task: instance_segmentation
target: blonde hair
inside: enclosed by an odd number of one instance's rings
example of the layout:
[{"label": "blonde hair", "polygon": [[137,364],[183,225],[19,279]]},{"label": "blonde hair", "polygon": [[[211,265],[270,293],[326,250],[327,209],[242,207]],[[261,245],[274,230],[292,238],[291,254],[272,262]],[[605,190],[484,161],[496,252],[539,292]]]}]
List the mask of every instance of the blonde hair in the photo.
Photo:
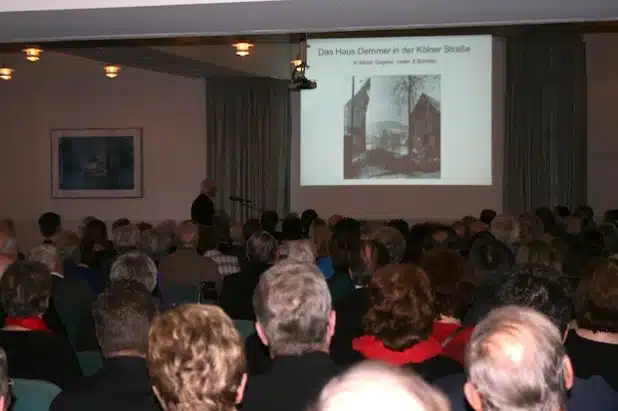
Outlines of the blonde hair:
[{"label": "blonde hair", "polygon": [[245,360],[241,338],[230,318],[217,306],[190,304],[171,310],[155,319],[149,334],[149,344],[148,363],[152,382],[165,411],[230,411],[234,409],[239,388],[245,372]]},{"label": "blonde hair", "polygon": [[331,235],[332,235],[329,227],[327,223],[323,220],[318,218],[319,219],[314,220],[310,227],[310,237],[315,247],[316,253],[318,258],[326,257],[330,255]]}]

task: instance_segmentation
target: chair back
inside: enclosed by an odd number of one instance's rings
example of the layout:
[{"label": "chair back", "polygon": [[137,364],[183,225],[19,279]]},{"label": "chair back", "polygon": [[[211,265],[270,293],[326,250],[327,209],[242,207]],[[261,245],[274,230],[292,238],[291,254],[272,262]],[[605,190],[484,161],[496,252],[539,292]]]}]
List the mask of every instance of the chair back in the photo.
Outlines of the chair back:
[{"label": "chair back", "polygon": [[201,291],[199,297],[199,302],[203,304],[219,304],[219,294],[217,290],[216,283],[211,281],[202,281],[200,288]]},{"label": "chair back", "polygon": [[171,308],[187,304],[194,304],[200,302],[200,291],[199,287],[193,286],[171,284],[169,283],[161,284],[161,294],[165,305]]},{"label": "chair back", "polygon": [[59,387],[50,382],[40,380],[20,379],[14,379],[13,382],[12,392],[14,400],[11,411],[48,411],[53,400],[62,391]]}]

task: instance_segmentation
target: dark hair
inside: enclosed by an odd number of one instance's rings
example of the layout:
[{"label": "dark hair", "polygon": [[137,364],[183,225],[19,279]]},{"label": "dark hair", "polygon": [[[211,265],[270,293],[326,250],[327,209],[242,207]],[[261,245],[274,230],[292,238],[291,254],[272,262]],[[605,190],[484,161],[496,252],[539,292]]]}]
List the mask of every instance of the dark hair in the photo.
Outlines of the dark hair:
[{"label": "dark hair", "polygon": [[484,209],[480,214],[479,220],[483,222],[484,224],[489,225],[490,225],[492,221],[497,215],[496,211],[489,209]]},{"label": "dark hair", "polygon": [[561,273],[550,267],[538,265],[524,265],[514,267],[506,273],[507,277],[498,288],[496,297],[500,306],[515,305],[534,309],[550,318],[564,335],[573,316],[572,302],[568,290],[567,282],[561,279]]},{"label": "dark hair", "polygon": [[416,343],[427,338],[431,332],[436,314],[434,310],[434,300],[429,279],[423,269],[415,265],[398,264],[385,266],[374,273],[369,284],[369,308],[363,319],[363,323],[366,333],[377,338],[389,349],[399,351],[410,347]]},{"label": "dark hair", "polygon": [[254,233],[260,231],[261,229],[261,224],[259,220],[257,219],[248,219],[243,225],[242,230],[242,234],[245,241],[249,239]]},{"label": "dark hair", "polygon": [[51,293],[52,281],[51,275],[47,267],[42,263],[30,261],[16,261],[6,269],[0,280],[0,303],[8,316],[19,317],[33,317],[42,315],[47,309]]},{"label": "dark hair", "polygon": [[361,244],[360,237],[360,230],[358,233],[344,230],[333,231],[331,242],[331,247],[330,252],[332,261],[332,265],[335,272],[341,272],[348,273],[358,267],[360,263]]},{"label": "dark hair", "polygon": [[398,230],[404,237],[404,238],[408,235],[409,231],[409,227],[408,223],[404,220],[400,219],[394,219],[389,221],[388,225]]},{"label": "dark hair", "polygon": [[420,265],[429,277],[435,297],[435,308],[437,313],[458,318],[462,318],[472,302],[474,291],[474,269],[471,263],[456,252],[452,250],[434,250],[426,253],[421,260]]},{"label": "dark hair", "polygon": [[83,227],[82,238],[80,242],[79,249],[80,262],[88,266],[95,266],[100,263],[97,257],[97,246],[103,249],[108,249],[109,245],[106,224],[102,221],[98,219],[92,219]]},{"label": "dark hair", "polygon": [[562,219],[565,219],[571,215],[570,209],[566,206],[562,205],[558,205],[554,207],[554,211],[557,216]]},{"label": "dark hair", "polygon": [[276,230],[276,227],[279,221],[279,217],[276,211],[271,210],[267,210],[262,213],[260,221],[262,229],[272,234],[274,234]]},{"label": "dark hair", "polygon": [[471,243],[469,255],[469,260],[476,269],[484,271],[492,271],[497,270],[499,271],[511,268],[514,264],[515,257],[512,251],[503,243],[497,240],[492,236],[479,233]]},{"label": "dark hair", "polygon": [[284,240],[289,241],[298,240],[303,238],[303,224],[300,218],[292,216],[289,216],[283,220],[282,225],[282,236]]},{"label": "dark hair", "polygon": [[136,281],[128,280],[117,280],[110,283],[108,288],[101,293],[93,305],[93,310],[97,334],[101,348],[105,356],[109,356],[117,352],[127,350],[134,350],[145,355],[148,351],[148,333],[152,322],[158,311],[154,298],[144,285]]},{"label": "dark hair", "polygon": [[131,224],[130,220],[126,218],[122,218],[118,219],[112,223],[112,230],[114,230],[120,227],[126,226]]},{"label": "dark hair", "polygon": [[611,332],[614,333],[618,332],[618,261],[611,259],[600,258],[591,263],[586,269],[577,289],[574,300],[577,323],[579,327],[595,331]]},{"label": "dark hair", "polygon": [[313,209],[308,209],[302,212],[300,219],[301,217],[303,231],[303,235],[304,237],[308,237],[310,227],[314,220],[318,218],[318,213]]},{"label": "dark hair", "polygon": [[61,218],[58,214],[51,212],[46,212],[39,217],[38,222],[39,229],[43,237],[48,238],[54,236],[58,232],[61,227]]},{"label": "dark hair", "polygon": [[549,207],[540,207],[535,210],[535,214],[541,221],[543,225],[544,233],[553,233],[555,230],[555,215]]},{"label": "dark hair", "polygon": [[151,224],[147,222],[140,222],[136,225],[137,227],[141,234],[142,233],[153,228],[152,224]]}]

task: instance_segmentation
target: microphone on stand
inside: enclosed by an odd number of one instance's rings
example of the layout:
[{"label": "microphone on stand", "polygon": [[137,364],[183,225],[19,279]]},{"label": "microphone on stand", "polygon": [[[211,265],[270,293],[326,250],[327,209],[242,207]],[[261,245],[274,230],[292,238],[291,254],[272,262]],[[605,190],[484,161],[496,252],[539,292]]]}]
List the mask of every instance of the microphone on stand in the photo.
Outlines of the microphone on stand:
[{"label": "microphone on stand", "polygon": [[230,196],[229,199],[234,202],[247,202],[250,200],[246,200],[240,197],[234,196]]}]

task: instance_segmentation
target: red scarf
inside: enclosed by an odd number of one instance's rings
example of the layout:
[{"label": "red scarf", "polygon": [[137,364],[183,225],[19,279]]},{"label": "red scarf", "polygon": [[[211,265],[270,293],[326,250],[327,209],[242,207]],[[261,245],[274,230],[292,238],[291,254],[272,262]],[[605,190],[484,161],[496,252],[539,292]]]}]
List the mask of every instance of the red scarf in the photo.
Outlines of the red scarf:
[{"label": "red scarf", "polygon": [[366,358],[382,361],[395,365],[402,365],[412,363],[419,363],[436,356],[442,354],[442,348],[439,342],[431,336],[427,339],[419,342],[408,348],[402,351],[394,351],[386,348],[382,342],[373,336],[366,335],[353,340],[353,349],[361,354]]},{"label": "red scarf", "polygon": [[6,318],[5,325],[8,326],[15,326],[23,328],[28,330],[35,331],[50,331],[50,330],[42,319],[38,317],[10,317],[10,316]]}]

